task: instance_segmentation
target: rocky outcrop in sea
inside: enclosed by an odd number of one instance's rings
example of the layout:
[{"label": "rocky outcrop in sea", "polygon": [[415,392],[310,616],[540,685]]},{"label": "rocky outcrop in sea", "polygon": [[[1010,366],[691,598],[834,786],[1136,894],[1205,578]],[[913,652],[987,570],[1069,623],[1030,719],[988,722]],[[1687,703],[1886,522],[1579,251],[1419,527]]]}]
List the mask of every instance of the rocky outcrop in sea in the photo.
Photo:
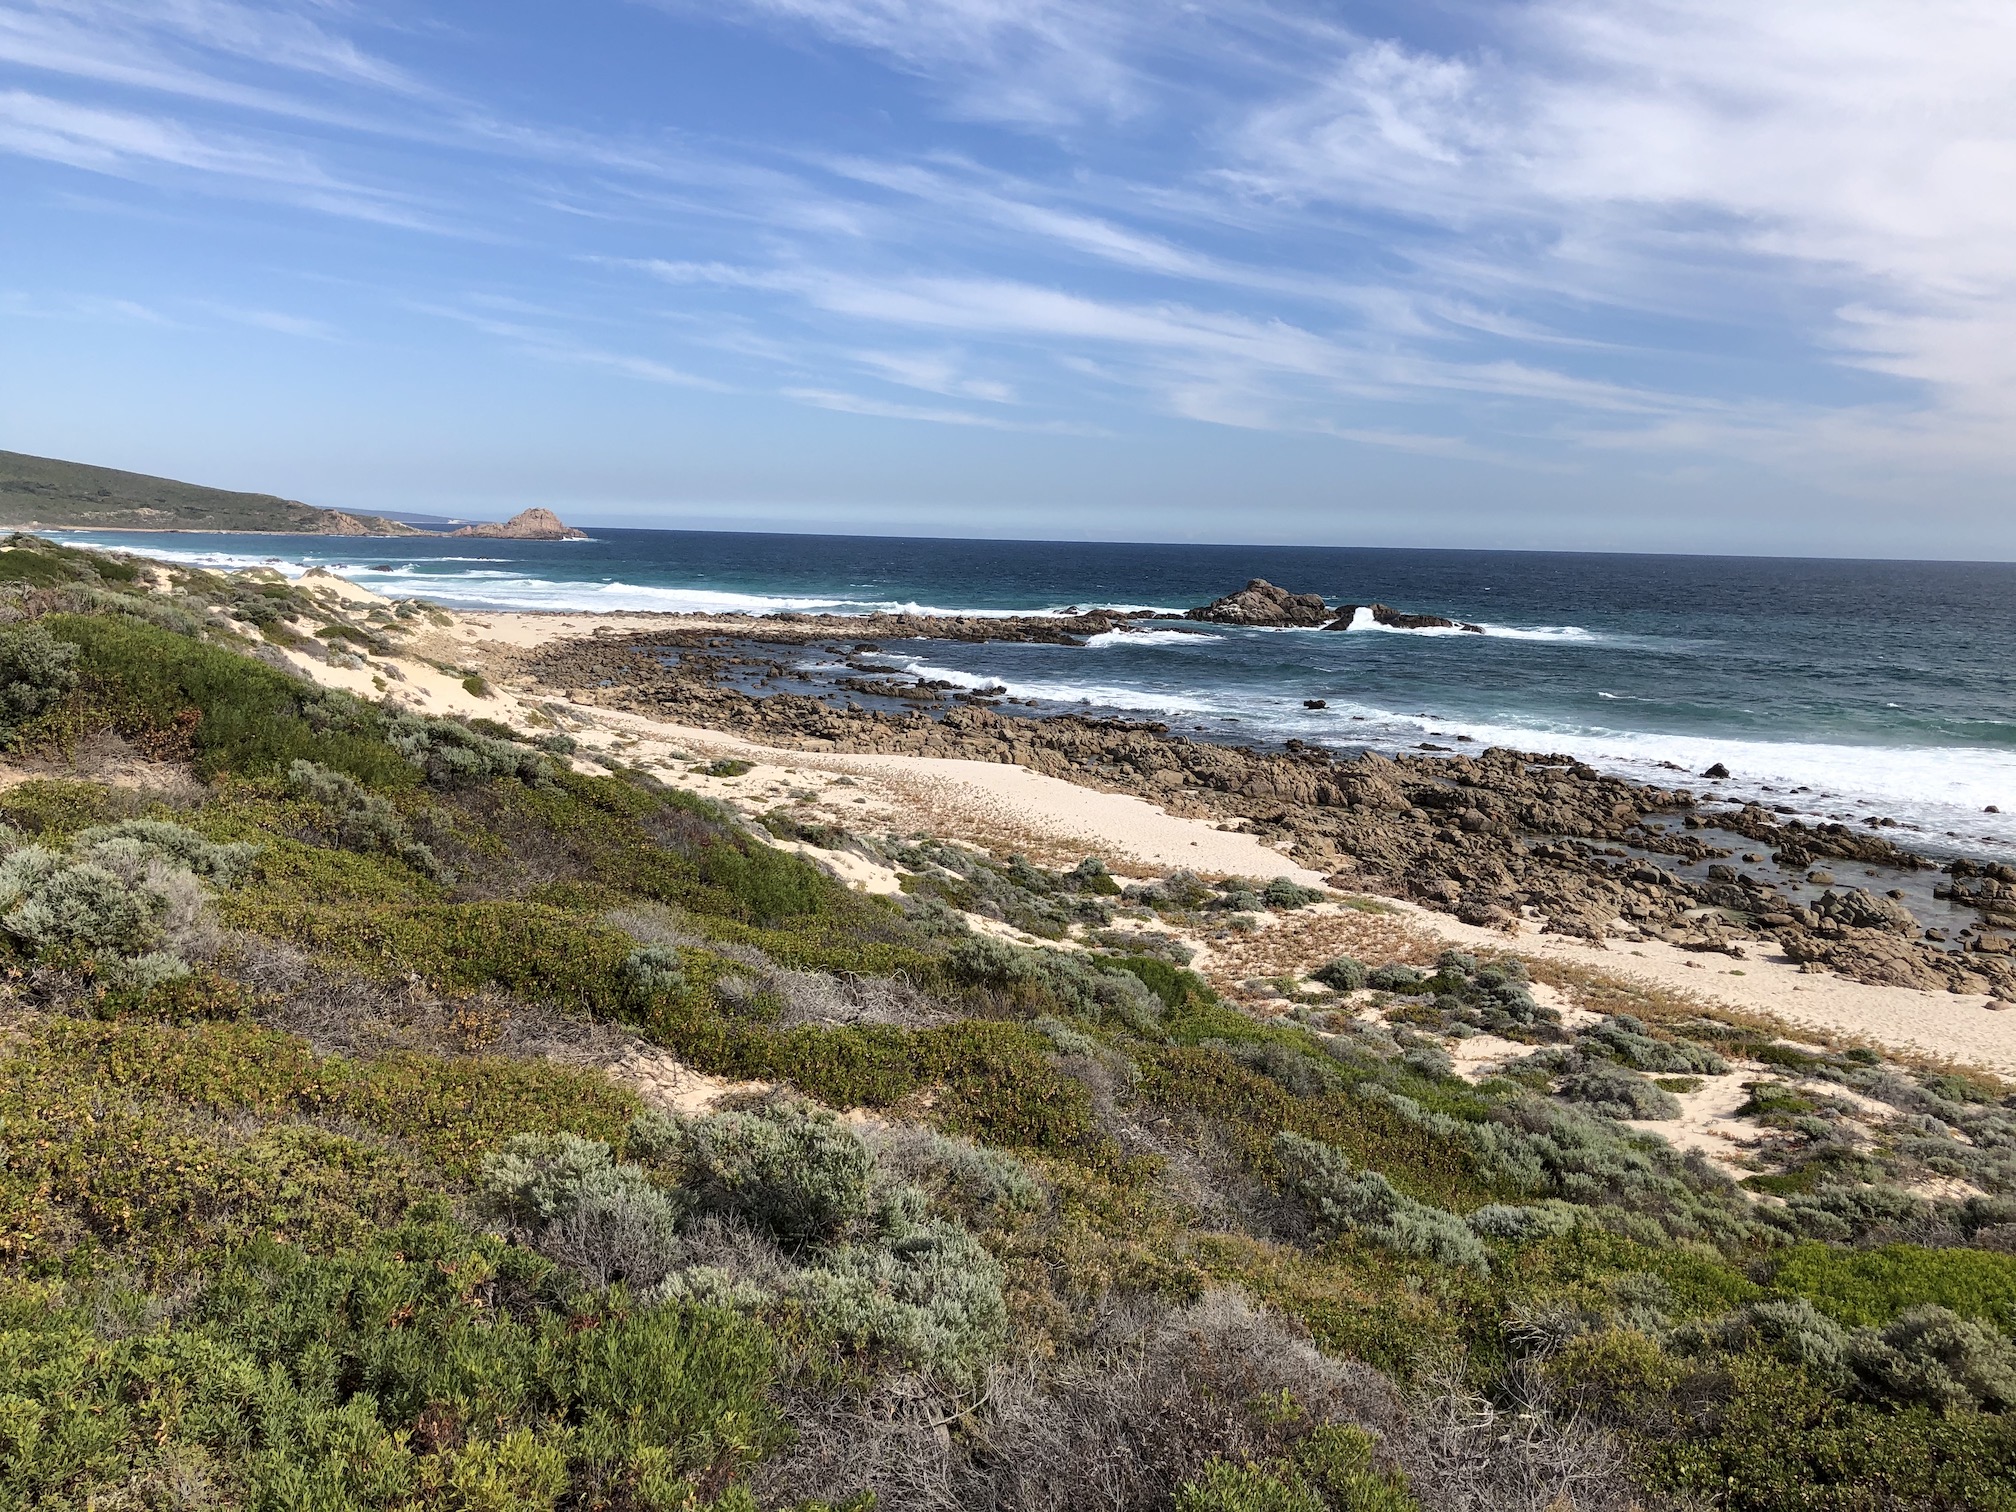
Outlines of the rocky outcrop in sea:
[{"label": "rocky outcrop in sea", "polygon": [[1352,629],[1362,611],[1377,625],[1403,630],[1450,629],[1482,634],[1482,626],[1434,615],[1402,611],[1376,601],[1366,605],[1342,604],[1330,609],[1320,594],[1296,594],[1256,577],[1242,589],[1184,613],[1188,620],[1260,628],[1320,628],[1339,631]]},{"label": "rocky outcrop in sea", "polygon": [[532,508],[522,511],[503,523],[484,523],[462,527],[448,534],[455,537],[552,541],[569,541],[590,539],[584,531],[566,525],[550,511],[543,508]]}]

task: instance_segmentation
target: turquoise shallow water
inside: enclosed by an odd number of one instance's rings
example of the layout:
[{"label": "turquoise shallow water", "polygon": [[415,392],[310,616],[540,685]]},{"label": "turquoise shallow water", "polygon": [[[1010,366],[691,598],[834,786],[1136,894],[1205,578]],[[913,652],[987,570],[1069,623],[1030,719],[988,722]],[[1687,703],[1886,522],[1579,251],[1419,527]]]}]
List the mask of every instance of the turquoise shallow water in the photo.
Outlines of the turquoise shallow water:
[{"label": "turquoise shallow water", "polygon": [[1614,769],[1679,782],[1665,762],[1696,772],[1719,760],[1737,773],[1733,788],[1815,815],[1888,814],[1919,826],[1928,842],[2016,847],[2016,565],[1528,553],[915,540],[598,529],[582,543],[89,533],[76,539],[211,565],[330,566],[379,591],[472,606],[548,609],[775,610],[910,608],[1009,613],[1098,605],[1181,610],[1262,576],[1293,589],[1479,621],[1488,634],[1232,630],[1113,635],[1084,648],[933,643],[886,648],[926,674],[1008,687],[1051,705],[1161,719],[1195,733],[1263,744],[1288,738],[1389,748],[1457,737],[1566,752]]}]

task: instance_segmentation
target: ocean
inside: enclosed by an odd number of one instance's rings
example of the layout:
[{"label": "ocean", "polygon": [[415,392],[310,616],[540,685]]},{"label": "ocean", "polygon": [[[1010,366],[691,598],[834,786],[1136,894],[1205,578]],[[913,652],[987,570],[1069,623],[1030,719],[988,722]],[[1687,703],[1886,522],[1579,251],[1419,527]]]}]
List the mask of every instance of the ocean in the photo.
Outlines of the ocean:
[{"label": "ocean", "polygon": [[1087,647],[884,642],[884,659],[962,685],[1000,684],[1043,708],[1162,720],[1179,732],[1261,746],[1286,740],[1390,750],[1470,740],[1572,755],[1606,769],[1678,786],[1718,761],[1735,774],[1726,788],[1815,819],[1890,816],[1917,829],[1913,842],[1928,851],[2016,852],[2016,564],[1423,550],[968,541],[609,529],[579,543],[81,532],[65,539],[213,567],[272,566],[292,576],[321,565],[381,592],[465,607],[509,609],[1025,613],[1100,606],[1177,613],[1263,577],[1291,590],[1480,622],[1487,632],[1262,630],[1174,625],[1097,637]]}]

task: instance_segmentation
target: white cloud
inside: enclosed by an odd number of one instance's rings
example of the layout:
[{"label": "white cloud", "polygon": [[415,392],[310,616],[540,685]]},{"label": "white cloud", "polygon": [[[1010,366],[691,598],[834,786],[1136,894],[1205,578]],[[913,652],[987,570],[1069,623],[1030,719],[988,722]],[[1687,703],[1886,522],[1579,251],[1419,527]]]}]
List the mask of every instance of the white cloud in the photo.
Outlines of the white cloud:
[{"label": "white cloud", "polygon": [[1089,436],[1103,434],[1098,428],[1072,422],[1025,421],[988,413],[888,402],[843,391],[818,388],[793,387],[782,390],[786,397],[820,408],[856,415],[1008,431]]},{"label": "white cloud", "polygon": [[1397,214],[1426,230],[1492,237],[1500,259],[1484,276],[1644,308],[1737,320],[1774,301],[1781,320],[1787,290],[1831,313],[1797,334],[1851,363],[1934,386],[1944,407],[2016,413],[2016,156],[2016,7],[1976,0],[1564,0],[1541,0],[1506,14],[1503,52],[1453,59],[1376,42],[1354,46],[1302,95],[1257,107],[1230,140],[1236,186],[1264,202]]}]

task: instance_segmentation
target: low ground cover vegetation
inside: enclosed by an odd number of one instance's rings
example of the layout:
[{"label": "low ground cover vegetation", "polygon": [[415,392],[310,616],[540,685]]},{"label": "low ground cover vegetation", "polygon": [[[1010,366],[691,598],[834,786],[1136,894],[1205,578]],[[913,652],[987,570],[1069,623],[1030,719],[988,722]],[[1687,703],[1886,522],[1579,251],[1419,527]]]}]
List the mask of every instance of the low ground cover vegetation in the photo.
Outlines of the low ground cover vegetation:
[{"label": "low ground cover vegetation", "polygon": [[[274,663],[288,636],[369,653],[397,630],[398,611],[339,622],[289,584],[169,569],[150,584],[130,564],[15,537],[0,561],[0,735],[21,779],[0,790],[0,1484],[9,1505],[375,1509],[1152,1509],[1156,1512],[1404,1512],[1496,1508],[1938,1509],[2016,1507],[2016,1106],[1991,1082],[1713,1019],[1566,1010],[1516,956],[1317,961],[1253,1013],[1191,971],[1193,944],[1320,915],[1325,895],[1280,881],[1116,878],[1096,857],[1063,871],[917,836],[857,836],[739,813],[628,770],[595,771],[499,723],[428,719],[310,686]],[[1721,1087],[1754,1137],[1751,1170],[1717,1165],[1656,1132]],[[111,738],[192,780],[157,792],[61,775],[66,753]],[[867,856],[900,872],[895,897],[862,893],[774,839]],[[623,1068],[672,1063],[735,1086],[703,1107]],[[1466,1042],[1502,1047],[1484,1072],[1460,1069]]]}]

